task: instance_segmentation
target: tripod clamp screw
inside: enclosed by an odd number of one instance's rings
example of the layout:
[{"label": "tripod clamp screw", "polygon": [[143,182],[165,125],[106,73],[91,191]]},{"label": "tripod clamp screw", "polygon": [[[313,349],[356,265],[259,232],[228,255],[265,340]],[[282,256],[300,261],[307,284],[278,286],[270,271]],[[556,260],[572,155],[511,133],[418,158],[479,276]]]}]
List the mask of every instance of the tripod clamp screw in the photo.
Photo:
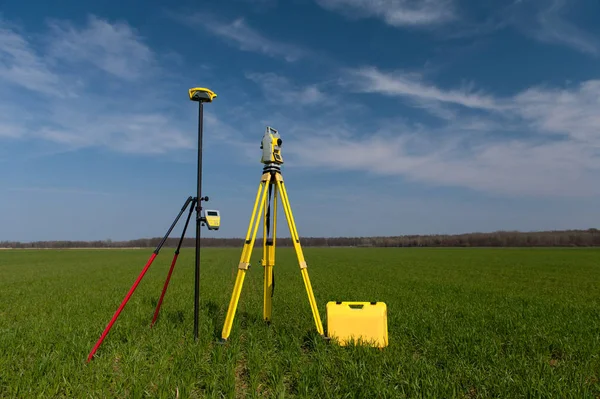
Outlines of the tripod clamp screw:
[{"label": "tripod clamp screw", "polygon": [[202,210],[201,201],[209,202],[209,198],[208,196],[204,196],[203,198],[202,196],[198,202],[197,197],[192,198],[196,201],[196,209],[198,213]]}]

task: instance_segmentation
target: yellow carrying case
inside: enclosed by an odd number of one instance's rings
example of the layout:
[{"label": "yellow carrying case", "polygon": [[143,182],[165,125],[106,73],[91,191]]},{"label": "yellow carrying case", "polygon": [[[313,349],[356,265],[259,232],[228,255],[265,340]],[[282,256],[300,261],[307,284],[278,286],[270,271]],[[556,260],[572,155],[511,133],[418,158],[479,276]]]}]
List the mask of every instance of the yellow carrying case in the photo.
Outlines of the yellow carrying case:
[{"label": "yellow carrying case", "polygon": [[327,311],[327,323],[328,337],[337,341],[340,345],[345,346],[351,343],[369,345],[381,348],[388,346],[387,315],[387,305],[383,302],[338,302],[332,301],[327,303],[326,307]]}]

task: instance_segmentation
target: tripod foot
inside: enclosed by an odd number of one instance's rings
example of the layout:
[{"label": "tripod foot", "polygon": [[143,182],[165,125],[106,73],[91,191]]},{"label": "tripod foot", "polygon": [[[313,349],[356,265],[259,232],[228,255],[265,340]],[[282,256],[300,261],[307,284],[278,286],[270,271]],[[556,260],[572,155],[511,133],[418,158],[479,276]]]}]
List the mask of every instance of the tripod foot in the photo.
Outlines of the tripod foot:
[{"label": "tripod foot", "polygon": [[227,344],[228,340],[223,338],[219,338],[221,339],[217,340],[217,344],[222,345],[223,345]]}]

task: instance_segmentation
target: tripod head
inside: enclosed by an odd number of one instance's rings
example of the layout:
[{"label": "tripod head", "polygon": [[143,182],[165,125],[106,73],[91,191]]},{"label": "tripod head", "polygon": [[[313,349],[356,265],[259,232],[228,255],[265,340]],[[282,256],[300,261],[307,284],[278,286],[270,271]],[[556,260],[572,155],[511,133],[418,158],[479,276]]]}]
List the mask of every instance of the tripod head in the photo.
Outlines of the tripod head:
[{"label": "tripod head", "polygon": [[268,126],[267,125],[265,133],[261,142],[262,155],[261,162],[268,165],[274,163],[278,165],[283,164],[283,160],[281,156],[281,149],[282,141],[278,132],[278,131]]}]

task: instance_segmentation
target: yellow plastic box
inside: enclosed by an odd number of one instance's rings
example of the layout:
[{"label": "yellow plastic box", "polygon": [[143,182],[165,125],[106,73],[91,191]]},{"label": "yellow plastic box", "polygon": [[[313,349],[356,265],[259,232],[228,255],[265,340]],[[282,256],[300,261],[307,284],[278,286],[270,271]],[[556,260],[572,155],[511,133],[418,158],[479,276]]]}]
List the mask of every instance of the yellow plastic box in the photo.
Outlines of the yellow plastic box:
[{"label": "yellow plastic box", "polygon": [[340,345],[345,346],[352,342],[358,344],[369,345],[381,348],[388,346],[387,311],[387,305],[383,302],[336,302],[332,301],[327,303],[326,307],[327,311],[327,321],[328,337],[337,341]]}]

